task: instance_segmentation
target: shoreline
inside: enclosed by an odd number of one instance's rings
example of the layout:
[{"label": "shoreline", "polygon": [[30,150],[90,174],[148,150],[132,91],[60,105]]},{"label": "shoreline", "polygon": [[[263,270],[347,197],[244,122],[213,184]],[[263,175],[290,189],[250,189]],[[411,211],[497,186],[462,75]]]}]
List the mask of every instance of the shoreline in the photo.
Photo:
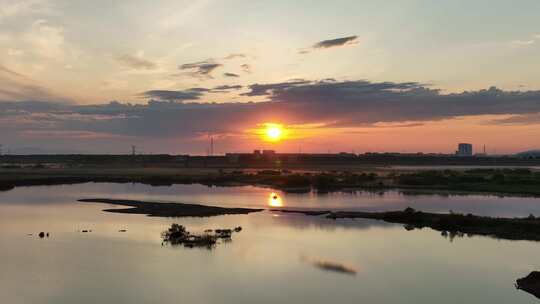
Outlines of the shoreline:
[{"label": "shoreline", "polygon": [[176,184],[197,184],[228,187],[241,186],[254,186],[265,187],[290,193],[308,193],[314,191],[321,193],[356,191],[365,191],[382,192],[391,190],[412,194],[485,195],[527,197],[540,197],[540,173],[529,171],[525,169],[498,169],[472,170],[463,172],[455,170],[435,171],[420,171],[409,173],[378,174],[373,172],[325,171],[307,173],[284,170],[269,170],[251,171],[203,169],[147,168],[111,168],[107,169],[85,168],[80,169],[54,168],[36,168],[32,169],[0,169],[0,191],[7,191],[20,187],[91,183],[137,183],[155,186],[170,186]]},{"label": "shoreline", "polygon": [[540,217],[531,216],[520,218],[510,218],[479,216],[471,214],[449,213],[435,213],[418,211],[409,207],[402,211],[391,211],[375,212],[353,211],[309,210],[267,208],[263,209],[217,207],[197,204],[171,203],[165,203],[134,200],[99,198],[88,198],[77,200],[83,203],[97,203],[122,206],[127,208],[115,209],[103,209],[104,212],[131,214],[142,214],[154,217],[205,217],[235,214],[248,214],[267,210],[271,212],[290,213],[296,213],[308,216],[323,217],[334,220],[343,219],[363,219],[380,220],[390,223],[403,224],[407,230],[429,228],[440,232],[444,236],[477,235],[509,240],[540,241]]},{"label": "shoreline", "polygon": [[540,218],[532,216],[521,218],[508,218],[481,216],[470,214],[448,213],[450,214],[423,212],[409,207],[402,211],[367,212],[359,211],[298,210],[278,209],[270,209],[271,212],[294,213],[303,214],[307,216],[325,216],[325,218],[336,220],[341,219],[368,219],[384,221],[390,223],[403,224],[407,230],[430,228],[441,233],[443,236],[462,235],[477,235],[509,240],[540,241]]}]

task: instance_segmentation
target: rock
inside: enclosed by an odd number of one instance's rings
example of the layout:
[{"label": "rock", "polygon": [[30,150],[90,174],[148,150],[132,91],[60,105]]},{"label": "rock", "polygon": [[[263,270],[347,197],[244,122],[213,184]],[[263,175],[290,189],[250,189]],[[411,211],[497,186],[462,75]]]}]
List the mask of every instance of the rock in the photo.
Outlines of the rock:
[{"label": "rock", "polygon": [[119,230],[119,232],[127,232],[127,230],[126,229],[123,229]]},{"label": "rock", "polygon": [[45,237],[45,233],[44,232],[40,232],[38,236],[41,238],[44,238]]}]

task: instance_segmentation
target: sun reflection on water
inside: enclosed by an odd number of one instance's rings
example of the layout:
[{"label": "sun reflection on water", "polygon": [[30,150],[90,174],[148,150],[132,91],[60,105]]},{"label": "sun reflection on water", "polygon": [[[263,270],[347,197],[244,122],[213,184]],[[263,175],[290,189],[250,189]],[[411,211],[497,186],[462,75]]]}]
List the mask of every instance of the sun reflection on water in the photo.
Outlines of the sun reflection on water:
[{"label": "sun reflection on water", "polygon": [[281,197],[276,193],[275,192],[271,192],[268,199],[268,205],[272,207],[283,207],[283,201]]}]

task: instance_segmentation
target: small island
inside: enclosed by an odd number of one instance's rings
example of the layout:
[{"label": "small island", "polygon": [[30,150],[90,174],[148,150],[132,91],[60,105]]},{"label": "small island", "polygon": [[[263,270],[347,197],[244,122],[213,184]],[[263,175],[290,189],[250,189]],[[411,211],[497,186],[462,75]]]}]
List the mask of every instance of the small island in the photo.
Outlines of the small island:
[{"label": "small island", "polygon": [[188,248],[200,248],[213,249],[220,239],[224,242],[232,242],[232,233],[239,233],[243,228],[239,226],[232,229],[220,229],[210,230],[212,229],[205,230],[203,234],[196,234],[189,232],[184,226],[174,223],[167,230],[162,233],[163,244],[169,244],[172,246],[181,246]]}]

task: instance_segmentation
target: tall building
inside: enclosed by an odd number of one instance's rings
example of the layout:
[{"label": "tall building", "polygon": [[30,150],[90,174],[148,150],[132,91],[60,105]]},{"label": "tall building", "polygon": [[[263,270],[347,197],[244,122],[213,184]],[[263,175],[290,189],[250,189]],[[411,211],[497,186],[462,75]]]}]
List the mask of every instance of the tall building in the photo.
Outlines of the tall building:
[{"label": "tall building", "polygon": [[473,156],[473,148],[472,144],[464,143],[459,143],[458,148],[457,152],[456,150],[456,155],[459,156]]}]

